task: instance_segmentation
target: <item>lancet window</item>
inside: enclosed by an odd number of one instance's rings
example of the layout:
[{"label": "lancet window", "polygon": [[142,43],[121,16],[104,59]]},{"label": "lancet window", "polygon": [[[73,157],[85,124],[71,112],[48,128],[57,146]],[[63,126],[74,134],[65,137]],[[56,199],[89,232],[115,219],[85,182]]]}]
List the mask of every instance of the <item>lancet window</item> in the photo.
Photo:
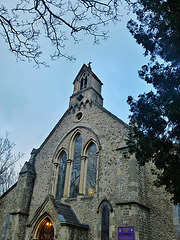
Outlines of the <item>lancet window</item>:
[{"label": "lancet window", "polygon": [[96,191],[96,183],[97,167],[97,149],[95,144],[93,143],[91,143],[89,147],[87,159],[87,168],[86,185],[86,195],[88,196],[94,194]]},{"label": "lancet window", "polygon": [[109,206],[106,201],[104,201],[101,206],[101,240],[109,240],[109,231],[110,219],[110,215]]},{"label": "lancet window", "polygon": [[54,197],[58,200],[60,200],[63,196],[64,192],[65,180],[66,175],[67,159],[67,155],[65,151],[63,151],[60,155],[59,167],[58,176],[57,184],[56,193],[56,197]]},{"label": "lancet window", "polygon": [[81,171],[81,161],[82,143],[82,136],[79,132],[74,143],[74,150],[72,166],[71,183],[70,187],[70,191],[69,195],[71,199],[72,198],[78,197],[77,196],[79,192],[80,177]]}]

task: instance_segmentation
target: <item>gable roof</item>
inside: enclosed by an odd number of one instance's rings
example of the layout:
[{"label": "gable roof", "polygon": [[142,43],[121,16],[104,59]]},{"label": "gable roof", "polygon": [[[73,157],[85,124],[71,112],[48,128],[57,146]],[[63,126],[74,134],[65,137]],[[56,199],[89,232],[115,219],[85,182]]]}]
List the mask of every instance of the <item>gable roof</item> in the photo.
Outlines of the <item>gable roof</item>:
[{"label": "gable roof", "polygon": [[55,203],[55,207],[56,206],[58,211],[57,212],[59,216],[58,216],[61,222],[65,222],[69,224],[77,225],[81,225],[81,224],[71,207],[70,205],[60,203],[56,201]]},{"label": "gable roof", "polygon": [[[69,108],[60,119],[52,130],[46,138],[39,148],[40,149],[35,149],[37,150],[36,155],[37,155],[42,148],[50,138],[59,126],[63,120],[66,116],[67,115],[69,114]],[[128,129],[129,127],[129,125],[122,120],[117,117],[117,116],[113,114],[109,111],[103,107],[98,105],[94,103],[92,104],[96,105],[99,108],[104,112],[110,116],[125,127],[126,128]]]},{"label": "gable roof", "polygon": [[74,81],[73,80],[73,85],[75,83],[81,74],[82,72],[87,71],[92,74],[93,78],[94,77],[102,86],[103,84],[100,80],[92,70],[91,67],[89,67],[85,64],[84,63],[77,75]]},{"label": "gable roof", "polygon": [[41,216],[43,211],[46,210],[46,206],[48,202],[53,205],[56,212],[57,212],[57,216],[60,221],[62,225],[71,225],[87,229],[89,228],[89,225],[87,224],[81,224],[74,212],[70,205],[59,203],[61,202],[56,201],[51,195],[47,196],[43,203],[42,203],[36,211],[34,215],[30,221],[25,224],[28,226],[32,226],[32,224],[36,222]]}]

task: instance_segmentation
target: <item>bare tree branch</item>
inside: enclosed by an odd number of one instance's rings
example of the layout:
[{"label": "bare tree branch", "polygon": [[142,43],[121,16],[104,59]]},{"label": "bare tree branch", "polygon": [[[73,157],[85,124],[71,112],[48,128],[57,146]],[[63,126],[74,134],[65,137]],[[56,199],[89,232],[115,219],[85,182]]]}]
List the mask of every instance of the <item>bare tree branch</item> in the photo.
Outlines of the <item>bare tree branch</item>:
[{"label": "bare tree branch", "polygon": [[18,4],[13,9],[9,10],[4,6],[0,6],[0,34],[8,44],[11,52],[15,54],[17,58],[23,60],[27,59],[30,61],[34,61],[37,65],[46,63],[40,61],[41,52],[39,41],[42,34],[50,41],[55,50],[56,51],[52,54],[52,58],[64,57],[72,61],[76,59],[68,54],[64,53],[65,43],[69,37],[72,37],[75,42],[80,41],[77,34],[80,32],[91,35],[94,39],[94,43],[97,43],[100,38],[107,39],[107,31],[102,31],[100,27],[105,26],[112,21],[117,21],[119,17],[118,11],[118,7],[121,2],[118,0],[101,1],[91,0],[76,0],[72,1],[58,0],[20,0]]},{"label": "bare tree branch", "polygon": [[8,188],[13,185],[16,179],[15,167],[15,163],[24,155],[19,153],[16,155],[12,154],[12,151],[15,145],[15,144],[10,142],[8,138],[8,133],[6,133],[6,135],[4,139],[0,136],[0,195],[2,195]]}]

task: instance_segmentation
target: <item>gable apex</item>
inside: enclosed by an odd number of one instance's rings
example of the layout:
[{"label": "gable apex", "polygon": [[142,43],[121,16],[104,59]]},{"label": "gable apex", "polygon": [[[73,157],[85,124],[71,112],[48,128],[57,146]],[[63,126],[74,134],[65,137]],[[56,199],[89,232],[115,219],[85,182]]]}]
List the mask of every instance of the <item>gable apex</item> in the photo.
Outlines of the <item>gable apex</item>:
[{"label": "gable apex", "polygon": [[75,84],[75,82],[79,80],[79,77],[85,72],[87,72],[90,73],[102,86],[103,84],[97,76],[92,70],[90,64],[87,64],[90,66],[88,66],[85,64],[84,63],[77,75],[74,81],[73,80],[73,84]]}]

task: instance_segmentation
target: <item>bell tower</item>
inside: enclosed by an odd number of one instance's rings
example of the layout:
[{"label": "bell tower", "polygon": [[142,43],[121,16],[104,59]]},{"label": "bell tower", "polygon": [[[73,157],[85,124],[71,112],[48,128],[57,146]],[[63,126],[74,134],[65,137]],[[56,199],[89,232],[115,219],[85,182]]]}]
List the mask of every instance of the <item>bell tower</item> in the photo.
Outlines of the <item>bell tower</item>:
[{"label": "bell tower", "polygon": [[86,103],[87,101],[92,102],[101,106],[103,106],[103,99],[101,95],[101,88],[103,84],[102,83],[99,79],[93,72],[91,68],[90,62],[88,65],[84,64],[76,77],[73,83],[74,87],[74,90],[72,95],[70,98],[69,108],[70,107],[72,107],[78,104],[78,105],[81,103]]}]

